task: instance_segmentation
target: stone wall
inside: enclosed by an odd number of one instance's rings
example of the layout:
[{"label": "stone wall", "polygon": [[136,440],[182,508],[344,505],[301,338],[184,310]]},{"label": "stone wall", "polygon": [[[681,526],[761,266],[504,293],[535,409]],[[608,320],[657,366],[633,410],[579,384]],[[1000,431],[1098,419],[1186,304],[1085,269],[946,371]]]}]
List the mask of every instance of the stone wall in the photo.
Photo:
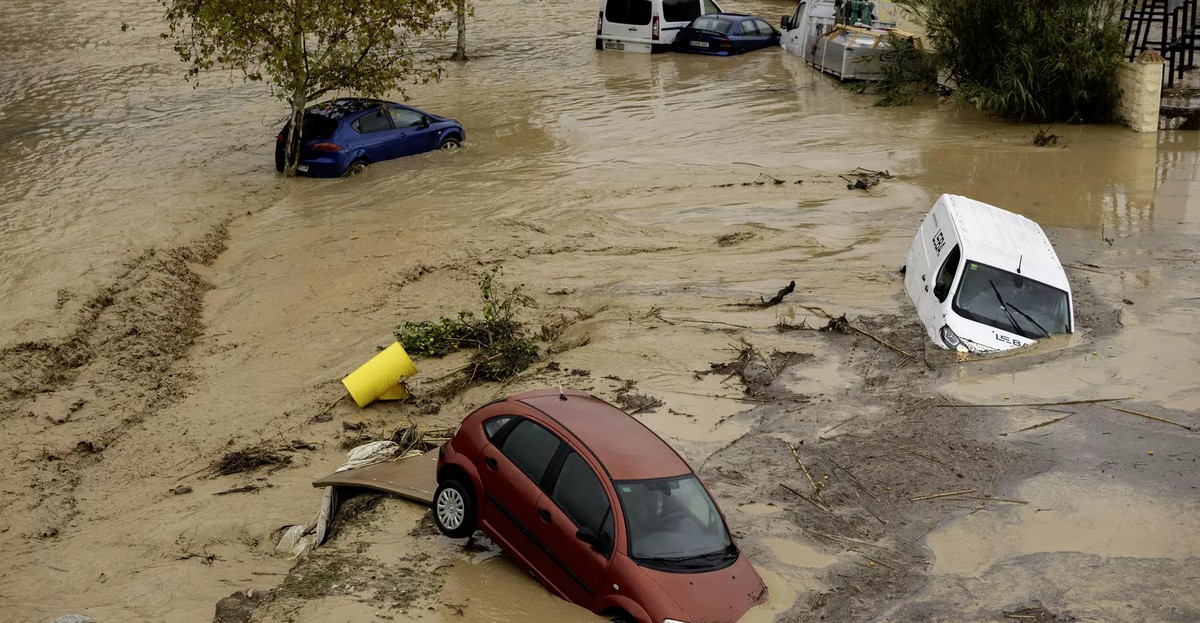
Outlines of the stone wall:
[{"label": "stone wall", "polygon": [[1152,50],[1146,50],[1133,61],[1122,61],[1117,72],[1117,80],[1122,93],[1118,106],[1117,116],[1136,132],[1157,132],[1159,125],[1159,111],[1160,107],[1164,60],[1158,53]]}]

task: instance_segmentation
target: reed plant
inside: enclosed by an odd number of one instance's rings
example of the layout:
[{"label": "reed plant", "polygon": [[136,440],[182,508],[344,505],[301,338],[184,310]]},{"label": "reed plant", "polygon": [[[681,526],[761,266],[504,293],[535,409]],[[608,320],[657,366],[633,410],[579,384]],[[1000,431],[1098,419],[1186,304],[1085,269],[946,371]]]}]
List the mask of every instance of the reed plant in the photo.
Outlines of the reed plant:
[{"label": "reed plant", "polygon": [[934,62],[944,80],[954,88],[954,98],[1015,120],[1038,123],[1061,122],[1101,122],[1111,118],[1120,92],[1114,77],[1126,45],[1120,16],[1122,0],[899,0],[900,4],[915,12],[924,23]]}]

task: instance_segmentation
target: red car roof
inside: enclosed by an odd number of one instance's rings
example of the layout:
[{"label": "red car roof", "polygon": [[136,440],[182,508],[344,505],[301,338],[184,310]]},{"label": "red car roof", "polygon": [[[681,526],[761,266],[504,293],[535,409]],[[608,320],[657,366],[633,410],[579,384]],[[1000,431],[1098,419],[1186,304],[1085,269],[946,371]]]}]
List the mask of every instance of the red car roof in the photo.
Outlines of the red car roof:
[{"label": "red car roof", "polygon": [[642,423],[615,406],[582,392],[571,390],[564,391],[567,400],[562,400],[558,390],[537,390],[510,396],[507,400],[523,403],[541,412],[574,434],[579,442],[586,446],[603,465],[613,480],[633,480],[670,477],[691,473],[692,469],[670,446]]}]

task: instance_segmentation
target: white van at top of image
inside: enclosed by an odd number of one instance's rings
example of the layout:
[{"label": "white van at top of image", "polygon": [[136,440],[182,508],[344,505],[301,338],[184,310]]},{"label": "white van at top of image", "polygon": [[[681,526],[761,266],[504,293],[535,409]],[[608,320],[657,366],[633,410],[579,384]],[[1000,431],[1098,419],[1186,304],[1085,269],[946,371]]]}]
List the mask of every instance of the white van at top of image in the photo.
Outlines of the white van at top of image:
[{"label": "white van at top of image", "polygon": [[667,51],[679,30],[698,16],[723,12],[715,0],[601,0],[596,33],[596,49],[601,50],[617,50],[639,52],[658,52]]},{"label": "white van at top of image", "polygon": [[1017,348],[1051,335],[1074,332],[1073,303],[1067,276],[1048,238],[1037,223],[1023,216],[961,196],[943,194],[924,219],[907,253],[904,269],[905,287],[933,343],[957,351],[988,352]]}]

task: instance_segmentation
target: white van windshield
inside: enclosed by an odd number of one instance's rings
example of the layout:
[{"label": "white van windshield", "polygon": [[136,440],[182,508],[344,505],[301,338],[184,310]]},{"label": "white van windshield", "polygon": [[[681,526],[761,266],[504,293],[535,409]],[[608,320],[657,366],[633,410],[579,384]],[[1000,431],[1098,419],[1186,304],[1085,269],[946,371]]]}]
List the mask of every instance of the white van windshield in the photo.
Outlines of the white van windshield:
[{"label": "white van windshield", "polygon": [[1072,332],[1068,296],[1064,291],[1010,272],[968,260],[953,302],[953,310],[963,317],[1031,339],[1040,339],[1055,334]]}]

